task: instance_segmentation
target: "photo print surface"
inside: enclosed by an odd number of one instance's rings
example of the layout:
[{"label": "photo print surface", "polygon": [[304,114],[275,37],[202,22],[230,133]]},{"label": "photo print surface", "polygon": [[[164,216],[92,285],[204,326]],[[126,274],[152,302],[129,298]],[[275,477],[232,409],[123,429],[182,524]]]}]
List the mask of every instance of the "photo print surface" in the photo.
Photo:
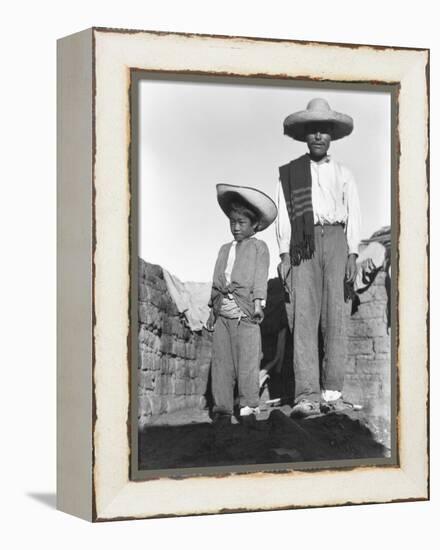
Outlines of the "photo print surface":
[{"label": "photo print surface", "polygon": [[206,77],[155,76],[140,72],[132,87],[135,136],[132,145],[133,178],[136,215],[136,302],[133,320],[135,335],[132,439],[136,442],[137,477],[142,478],[172,471],[179,474],[351,466],[396,463],[394,390],[392,265],[394,261],[392,216],[394,147],[393,140],[393,93],[385,87]]}]

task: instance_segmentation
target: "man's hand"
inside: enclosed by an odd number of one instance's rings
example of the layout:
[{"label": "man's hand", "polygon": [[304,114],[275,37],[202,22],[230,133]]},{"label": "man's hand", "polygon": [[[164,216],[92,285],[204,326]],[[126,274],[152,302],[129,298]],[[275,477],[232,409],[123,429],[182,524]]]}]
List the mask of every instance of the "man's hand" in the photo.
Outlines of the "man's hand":
[{"label": "man's hand", "polygon": [[280,253],[281,262],[278,266],[278,271],[279,275],[283,282],[285,282],[290,272],[291,266],[290,254],[286,253],[282,253],[281,255]]},{"label": "man's hand", "polygon": [[356,260],[356,254],[350,254],[348,257],[346,265],[345,274],[345,275],[347,282],[353,283],[355,279],[357,271]]},{"label": "man's hand", "polygon": [[264,315],[263,309],[261,305],[261,300],[257,298],[254,302],[254,309],[253,320],[258,323],[258,324],[262,322]]},{"label": "man's hand", "polygon": [[206,327],[208,331],[213,332],[214,330],[214,326],[216,321],[216,317],[212,308],[209,315],[209,317],[206,323]]}]

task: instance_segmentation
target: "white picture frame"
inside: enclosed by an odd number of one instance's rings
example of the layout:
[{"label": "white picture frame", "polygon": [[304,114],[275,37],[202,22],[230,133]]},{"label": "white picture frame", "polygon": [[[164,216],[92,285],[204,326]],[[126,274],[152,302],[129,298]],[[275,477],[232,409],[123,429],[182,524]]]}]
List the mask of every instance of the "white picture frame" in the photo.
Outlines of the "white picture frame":
[{"label": "white picture frame", "polygon": [[[429,85],[429,50],[199,35],[93,28],[58,41],[58,469],[58,508],[91,521],[187,515],[429,499],[429,445],[428,422],[429,388],[428,331]],[[130,89],[133,71],[263,78],[390,85],[396,90],[398,107],[396,137],[398,151],[396,207],[396,272],[397,290],[395,348],[397,375],[397,465],[375,465],[344,469],[296,470],[277,472],[254,471],[237,474],[175,477],[163,475],[148,480],[132,481],[130,474],[132,463],[130,390],[133,333],[130,329],[133,290],[131,236],[133,217],[130,172]]]}]

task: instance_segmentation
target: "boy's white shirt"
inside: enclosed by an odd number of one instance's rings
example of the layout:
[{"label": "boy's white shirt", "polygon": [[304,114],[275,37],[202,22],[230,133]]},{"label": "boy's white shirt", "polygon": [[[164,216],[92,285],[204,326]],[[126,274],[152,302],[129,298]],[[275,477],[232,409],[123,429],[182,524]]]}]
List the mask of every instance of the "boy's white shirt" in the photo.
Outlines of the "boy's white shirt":
[{"label": "boy's white shirt", "polygon": [[[231,276],[235,261],[236,257],[236,249],[237,241],[233,240],[229,251],[227,262],[225,270],[225,276],[228,286],[231,282]],[[264,308],[266,304],[266,300],[261,300],[261,306]]]},{"label": "boy's white shirt", "polygon": [[225,276],[228,286],[231,282],[231,276],[233,267],[235,262],[236,254],[236,247],[237,241],[233,240],[230,248],[227,263],[225,270]]},{"label": "boy's white shirt", "polygon": [[[357,188],[354,178],[349,169],[329,156],[318,162],[311,160],[312,192],[312,200],[315,224],[344,222],[348,246],[348,254],[359,254],[359,249],[361,226],[361,212]],[[281,182],[278,180],[277,195],[278,216],[276,222],[276,234],[280,254],[289,252],[290,248],[291,226]]]}]

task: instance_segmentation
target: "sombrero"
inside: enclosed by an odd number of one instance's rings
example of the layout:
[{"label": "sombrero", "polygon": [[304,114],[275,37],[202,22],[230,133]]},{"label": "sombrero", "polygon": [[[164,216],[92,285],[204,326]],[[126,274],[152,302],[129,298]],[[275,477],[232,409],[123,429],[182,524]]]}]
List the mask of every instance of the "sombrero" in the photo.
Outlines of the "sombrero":
[{"label": "sombrero", "polygon": [[277,207],[271,198],[264,193],[254,188],[248,187],[224,184],[216,184],[217,192],[217,199],[220,206],[224,213],[228,216],[230,211],[231,203],[238,201],[246,203],[257,213],[259,220],[257,231],[261,231],[267,228],[277,217]]},{"label": "sombrero", "polygon": [[289,136],[298,141],[306,141],[305,132],[305,128],[306,124],[316,122],[324,122],[333,124],[331,134],[332,140],[338,140],[350,134],[353,129],[353,120],[350,116],[331,110],[327,101],[321,98],[314,98],[308,104],[306,110],[296,112],[288,116],[284,121],[284,134]]}]

